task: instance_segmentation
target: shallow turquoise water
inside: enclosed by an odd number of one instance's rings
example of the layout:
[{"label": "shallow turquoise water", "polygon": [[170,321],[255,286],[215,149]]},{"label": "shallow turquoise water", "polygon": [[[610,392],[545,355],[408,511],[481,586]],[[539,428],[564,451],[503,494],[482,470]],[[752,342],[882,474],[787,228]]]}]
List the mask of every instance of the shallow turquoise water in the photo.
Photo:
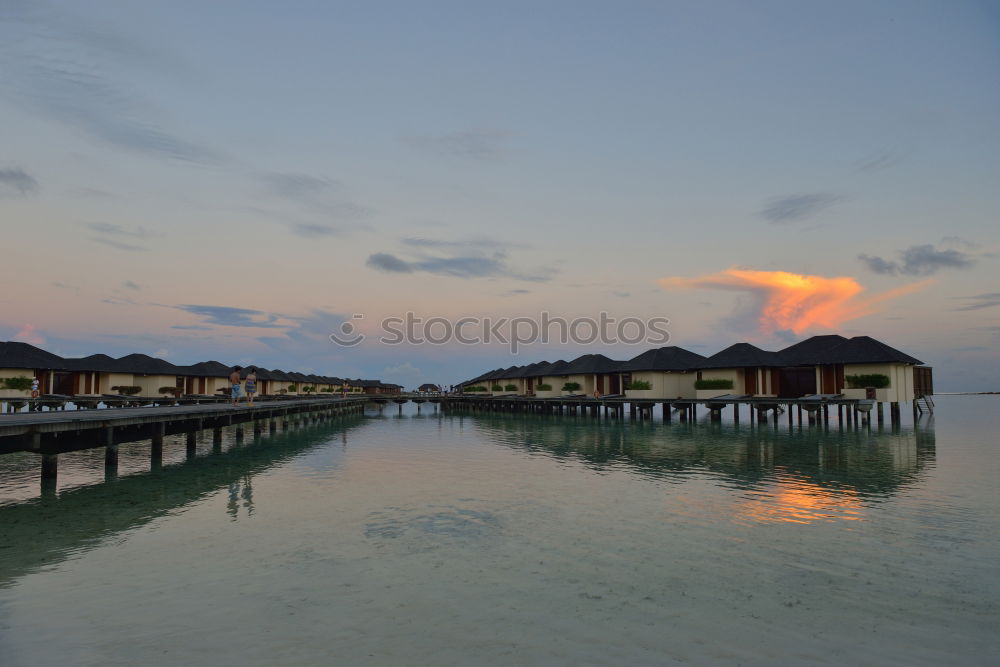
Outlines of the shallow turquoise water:
[{"label": "shallow turquoise water", "polygon": [[995,664],[1000,613],[999,396],[940,397],[936,418],[898,433],[699,424],[620,423],[570,417],[509,416],[374,413],[239,443],[228,440],[216,455],[207,439],[189,462],[181,439],[166,442],[163,469],[149,472],[148,445],[122,446],[120,478],[105,484],[101,449],[62,456],[58,488],[39,496],[35,456],[0,457],[0,665],[249,664],[669,664],[673,662],[763,664]]}]

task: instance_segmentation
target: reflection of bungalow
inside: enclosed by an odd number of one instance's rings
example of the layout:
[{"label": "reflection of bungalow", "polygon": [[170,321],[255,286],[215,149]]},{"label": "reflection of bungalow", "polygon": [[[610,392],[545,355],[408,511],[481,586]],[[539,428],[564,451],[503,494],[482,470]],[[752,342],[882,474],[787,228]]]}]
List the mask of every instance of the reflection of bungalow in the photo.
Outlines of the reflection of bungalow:
[{"label": "reflection of bungalow", "polygon": [[[5,379],[22,377],[30,379],[37,377],[39,381],[39,390],[41,394],[54,393],[53,389],[62,377],[71,375],[66,369],[66,363],[63,358],[23,342],[16,341],[0,342],[0,384]],[[0,386],[0,397],[26,397],[30,395],[29,391],[8,390]]]},{"label": "reflection of bungalow", "polygon": [[183,394],[204,395],[217,395],[221,393],[228,395],[230,388],[229,376],[233,369],[233,366],[227,366],[217,361],[206,361],[183,367],[178,367],[178,375],[183,378],[184,386]]},{"label": "reflection of bungalow", "polygon": [[747,343],[737,343],[705,359],[700,365],[698,373],[698,380],[718,380],[731,382],[731,388],[703,389],[696,389],[696,397],[700,399],[732,394],[759,396],[777,396],[780,379],[780,370],[784,364],[777,353],[766,351]]},{"label": "reflection of bungalow", "polygon": [[[622,361],[616,361],[600,354],[588,354],[580,357],[568,363],[562,370],[563,381],[558,388],[564,393],[592,395],[595,391],[601,394],[618,394],[622,393],[621,371]],[[571,390],[562,390],[566,384],[577,384],[580,388]],[[552,389],[558,389],[554,384]]]},{"label": "reflection of bungalow", "polygon": [[697,378],[697,371],[707,359],[703,356],[675,346],[669,346],[650,350],[626,362],[621,366],[620,371],[630,375],[629,382],[644,382],[650,385],[650,389],[626,389],[626,396],[630,398],[696,398],[695,382]]},{"label": "reflection of bungalow", "polygon": [[[933,393],[931,369],[923,366],[921,361],[868,336],[856,336],[817,355],[814,361],[820,368],[821,393],[842,393],[849,398],[871,398],[884,402],[906,402]],[[883,375],[889,379],[888,386],[869,390],[862,386],[852,387],[852,376]]]}]

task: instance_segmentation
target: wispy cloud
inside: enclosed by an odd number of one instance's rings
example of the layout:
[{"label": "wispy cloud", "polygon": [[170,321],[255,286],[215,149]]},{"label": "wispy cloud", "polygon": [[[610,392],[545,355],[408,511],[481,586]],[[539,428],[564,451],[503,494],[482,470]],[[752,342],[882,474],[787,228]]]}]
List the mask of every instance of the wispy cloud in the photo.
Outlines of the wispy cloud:
[{"label": "wispy cloud", "polygon": [[429,257],[408,261],[389,253],[377,253],[370,255],[366,262],[367,266],[384,272],[395,273],[406,273],[423,272],[450,277],[467,278],[503,277],[532,282],[543,282],[552,279],[553,272],[548,270],[531,273],[524,273],[513,270],[507,266],[505,253],[499,252],[488,257],[478,256]]},{"label": "wispy cloud", "polygon": [[257,310],[222,306],[185,304],[176,306],[176,308],[203,318],[205,323],[215,325],[235,327],[271,328],[283,328],[289,325],[280,323],[277,315],[267,313]]},{"label": "wispy cloud", "polygon": [[132,252],[140,252],[149,251],[147,247],[136,242],[160,237],[162,234],[140,227],[127,227],[117,224],[98,222],[84,222],[83,226],[97,235],[89,237],[91,241],[121,250]]},{"label": "wispy cloud", "polygon": [[7,196],[26,197],[36,193],[39,188],[37,180],[31,175],[23,170],[18,168],[5,168],[0,170],[0,196]]},{"label": "wispy cloud", "polygon": [[72,16],[65,10],[26,1],[6,4],[0,27],[0,53],[5,64],[0,77],[0,96],[33,112],[78,129],[97,139],[126,150],[189,162],[214,162],[219,157],[208,147],[180,137],[165,129],[156,118],[161,115],[150,100],[138,91],[138,86],[127,83],[120,62],[150,61],[150,51],[138,43],[91,24],[84,15]]},{"label": "wispy cloud", "polygon": [[866,254],[859,254],[858,258],[872,272],[887,275],[901,275],[924,276],[932,275],[943,269],[966,269],[972,267],[975,263],[974,255],[950,248],[938,249],[931,244],[912,246],[898,253],[900,260],[896,261],[888,260],[878,256],[870,256]]},{"label": "wispy cloud", "polygon": [[313,197],[333,191],[338,185],[336,181],[325,177],[296,172],[269,172],[259,177],[265,188],[270,194],[280,197],[292,199],[299,199],[305,197]]},{"label": "wispy cloud", "polygon": [[525,248],[526,244],[498,240],[484,237],[462,240],[442,240],[423,237],[408,237],[401,240],[404,245],[421,248],[467,248],[490,249],[502,249]]},{"label": "wispy cloud", "polygon": [[757,214],[772,223],[783,224],[803,221],[813,217],[822,211],[842,201],[843,197],[839,195],[828,193],[808,193],[780,197],[769,200],[763,209]]},{"label": "wispy cloud", "polygon": [[970,302],[965,305],[955,309],[959,311],[971,311],[1000,306],[1000,293],[986,293],[968,297],[963,297]]},{"label": "wispy cloud", "polygon": [[126,280],[122,282],[122,286],[128,289],[133,290],[140,290],[141,286],[131,280]]},{"label": "wispy cloud", "polygon": [[289,228],[297,235],[305,238],[314,239],[325,238],[333,236],[338,236],[343,233],[340,228],[330,225],[307,223],[292,223]]},{"label": "wispy cloud", "polygon": [[98,243],[124,251],[135,252],[144,252],[149,250],[149,248],[133,244],[118,241],[112,238],[96,237],[90,237],[90,240]]},{"label": "wispy cloud", "polygon": [[902,158],[896,151],[886,150],[873,153],[855,163],[855,170],[861,172],[874,172],[888,169],[898,164]]},{"label": "wispy cloud", "polygon": [[504,144],[511,134],[507,131],[496,129],[480,129],[476,130],[461,131],[440,135],[427,135],[404,138],[405,142],[421,151],[442,156],[487,162],[499,160],[503,155]]}]

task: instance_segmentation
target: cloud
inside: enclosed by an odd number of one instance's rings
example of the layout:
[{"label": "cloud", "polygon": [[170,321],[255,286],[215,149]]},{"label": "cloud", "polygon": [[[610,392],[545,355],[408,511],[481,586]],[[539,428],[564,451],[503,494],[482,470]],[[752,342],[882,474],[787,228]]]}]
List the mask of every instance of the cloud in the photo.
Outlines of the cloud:
[{"label": "cloud", "polygon": [[136,252],[149,251],[148,247],[136,244],[132,240],[143,240],[161,237],[162,234],[139,227],[127,227],[117,224],[98,222],[86,222],[80,224],[100,235],[89,237],[92,241],[122,250]]},{"label": "cloud", "polygon": [[1000,293],[986,293],[963,298],[970,300],[972,302],[955,309],[959,311],[971,311],[1000,306]]},{"label": "cloud", "polygon": [[324,177],[319,177],[297,172],[274,172],[261,175],[260,179],[270,193],[276,196],[292,199],[298,199],[306,197],[312,197],[329,192],[337,187],[337,181]]},{"label": "cloud", "polygon": [[495,161],[501,158],[503,154],[503,143],[511,135],[507,131],[495,129],[482,129],[478,130],[461,131],[442,135],[430,135],[405,138],[405,142],[421,151],[442,156],[481,161]]},{"label": "cloud", "polygon": [[39,189],[37,180],[33,176],[22,170],[17,168],[0,169],[0,196],[13,195],[11,196],[26,197],[36,193]]},{"label": "cloud", "polygon": [[90,237],[90,240],[102,244],[118,249],[127,251],[138,252],[148,251],[149,248],[132,244],[125,243],[111,239],[99,237]]},{"label": "cloud", "polygon": [[829,193],[809,193],[788,196],[771,199],[758,214],[760,216],[772,223],[781,224],[803,221],[836,204],[843,200],[841,196]]},{"label": "cloud", "polygon": [[256,310],[222,306],[202,305],[188,305],[175,306],[176,308],[203,318],[206,323],[223,326],[263,328],[283,328],[289,325],[279,323],[279,317],[275,315]]},{"label": "cloud", "polygon": [[176,136],[158,124],[154,105],[127,82],[121,63],[143,62],[145,75],[140,84],[146,86],[156,68],[150,51],[141,44],[93,25],[82,15],[73,16],[65,11],[35,3],[24,2],[6,5],[0,27],[0,51],[4,64],[4,85],[0,87],[0,96],[35,113],[80,130],[97,139],[126,150],[189,162],[211,162],[219,159],[209,148]]},{"label": "cloud", "polygon": [[141,239],[153,238],[162,236],[162,234],[145,229],[141,227],[127,228],[121,225],[108,223],[97,222],[81,223],[89,229],[96,232],[109,235],[118,236]]},{"label": "cloud", "polygon": [[396,381],[400,384],[414,383],[422,377],[423,373],[419,368],[415,367],[408,361],[397,365],[385,367],[382,372],[383,379]]},{"label": "cloud", "polygon": [[532,292],[526,289],[513,289],[505,292],[500,296],[513,296],[529,294]]},{"label": "cloud", "polygon": [[338,228],[330,225],[307,223],[292,223],[289,228],[297,235],[306,238],[313,239],[324,238],[341,235],[342,231]]},{"label": "cloud", "polygon": [[141,286],[131,280],[125,280],[122,284],[125,288],[133,290],[140,290]]},{"label": "cloud", "polygon": [[881,257],[864,254],[859,254],[858,259],[862,261],[871,272],[887,275],[899,275],[928,276],[944,269],[964,269],[972,267],[975,263],[975,258],[968,253],[953,249],[936,249],[932,244],[912,246],[898,253],[900,257],[900,262],[887,260]]},{"label": "cloud", "polygon": [[612,293],[613,295],[618,297],[623,298],[631,296],[631,293],[626,291],[613,291]]},{"label": "cloud", "polygon": [[880,294],[867,297],[862,296],[864,288],[852,277],[827,277],[778,271],[758,271],[732,268],[721,272],[695,278],[673,277],[660,279],[659,283],[667,289],[715,289],[741,292],[749,298],[739,302],[736,313],[726,324],[741,325],[751,318],[759,332],[773,336],[787,330],[799,334],[816,327],[833,329],[848,321],[876,312],[878,306],[886,301],[924,288],[928,281],[910,284]]},{"label": "cloud", "polygon": [[212,330],[212,327],[204,325],[174,325],[169,328],[173,329],[182,330],[207,331]]},{"label": "cloud", "polygon": [[875,172],[891,168],[901,161],[901,156],[892,151],[882,151],[873,154],[857,162],[855,166],[856,171],[863,172]]},{"label": "cloud", "polygon": [[524,248],[528,247],[526,244],[509,242],[483,237],[465,240],[440,240],[421,237],[408,237],[401,240],[403,244],[411,247],[426,248],[470,248],[493,249],[505,249]]},{"label": "cloud", "polygon": [[367,266],[387,273],[405,273],[424,272],[444,276],[464,278],[503,277],[532,282],[543,282],[551,279],[551,272],[547,270],[531,274],[522,273],[509,269],[506,265],[505,254],[499,252],[490,257],[478,256],[428,257],[410,261],[405,260],[388,253],[377,253],[370,255],[366,262]]},{"label": "cloud", "polygon": [[26,324],[13,336],[13,340],[27,343],[32,345],[39,346],[45,344],[45,338],[38,332],[32,324]]}]

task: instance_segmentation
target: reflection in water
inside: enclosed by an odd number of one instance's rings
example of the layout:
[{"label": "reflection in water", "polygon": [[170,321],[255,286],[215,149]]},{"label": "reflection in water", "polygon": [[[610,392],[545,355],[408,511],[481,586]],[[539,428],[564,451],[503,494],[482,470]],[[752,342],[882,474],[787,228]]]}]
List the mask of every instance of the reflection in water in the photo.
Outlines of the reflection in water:
[{"label": "reflection in water", "polygon": [[[224,489],[230,491],[226,512],[236,521],[242,508],[250,518],[255,512],[252,483],[254,476],[328,442],[338,428],[345,432],[362,425],[364,417],[351,416],[331,427],[313,427],[280,433],[260,440],[251,446],[234,447],[226,451],[185,460],[175,465],[111,480],[0,507],[0,525],[5,542],[18,548],[0,549],[0,588],[27,573],[95,547],[108,536],[135,528]],[[104,459],[93,459],[102,466]]]},{"label": "reflection in water", "polygon": [[822,520],[864,521],[866,503],[879,501],[916,482],[924,468],[934,463],[936,436],[928,424],[915,429],[890,432],[813,429],[774,430],[718,424],[658,424],[649,422],[591,421],[524,415],[477,415],[470,417],[492,441],[534,453],[582,462],[597,471],[621,471],[674,484],[706,477],[739,493],[729,515],[733,521],[755,523],[810,523]]}]

